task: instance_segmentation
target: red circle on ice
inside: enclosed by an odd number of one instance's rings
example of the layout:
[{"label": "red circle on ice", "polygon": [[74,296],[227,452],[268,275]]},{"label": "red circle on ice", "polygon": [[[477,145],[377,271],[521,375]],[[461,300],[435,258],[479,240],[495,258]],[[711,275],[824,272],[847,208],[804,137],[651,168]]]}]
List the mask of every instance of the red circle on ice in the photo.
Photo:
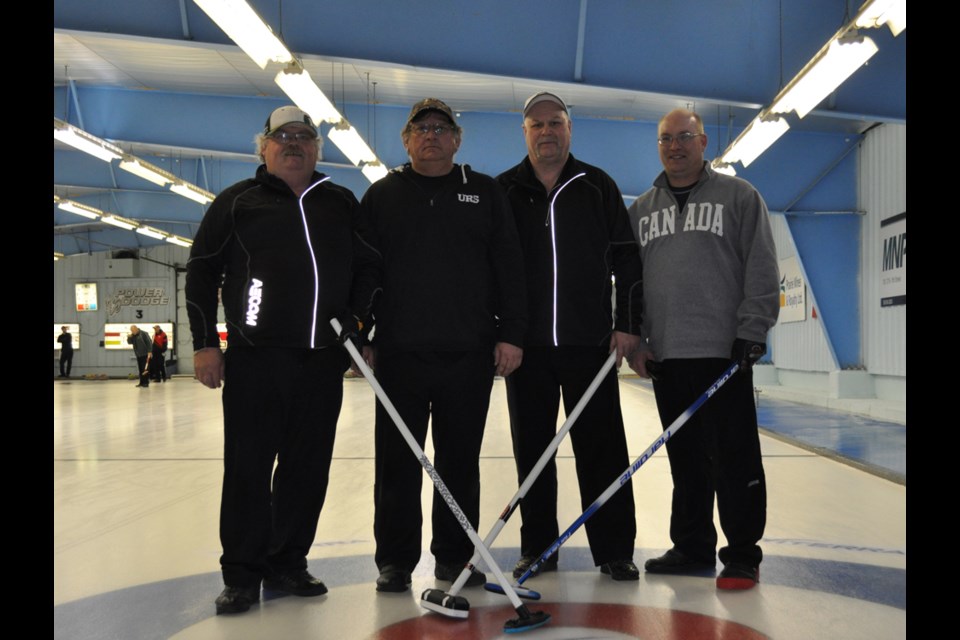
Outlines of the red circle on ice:
[{"label": "red circle on ice", "polygon": [[[767,639],[766,635],[742,624],[696,613],[658,608],[606,603],[527,603],[531,612],[543,611],[551,615],[550,621],[539,629],[546,631],[553,629],[555,633],[536,636],[542,638],[564,638],[563,628],[571,628],[613,631],[609,638],[615,638],[622,634],[647,640],[673,640],[693,638],[718,638],[744,640]],[[517,617],[516,612],[509,606],[471,608],[468,619],[456,619],[430,614],[402,621],[386,626],[370,636],[370,640],[464,640],[497,638],[503,635],[503,626],[506,621]],[[519,639],[521,634],[509,634]]]}]

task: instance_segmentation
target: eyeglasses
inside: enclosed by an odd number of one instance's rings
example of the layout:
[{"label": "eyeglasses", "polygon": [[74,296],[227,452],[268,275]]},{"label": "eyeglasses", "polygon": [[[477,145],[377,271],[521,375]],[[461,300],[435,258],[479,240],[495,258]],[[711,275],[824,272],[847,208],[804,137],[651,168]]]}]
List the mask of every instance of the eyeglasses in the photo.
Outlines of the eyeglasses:
[{"label": "eyeglasses", "polygon": [[312,134],[300,131],[296,132],[290,132],[281,130],[274,133],[268,137],[281,144],[288,144],[293,142],[302,143],[315,140],[316,138]]},{"label": "eyeglasses", "polygon": [[449,132],[453,131],[455,128],[449,125],[437,124],[434,125],[420,124],[418,125],[410,125],[410,131],[418,135],[424,136],[430,133],[432,133],[438,136],[442,136]]},{"label": "eyeglasses", "polygon": [[670,146],[675,139],[680,145],[684,146],[690,143],[694,139],[703,135],[702,133],[697,133],[683,132],[675,136],[668,134],[661,135],[657,140],[659,145],[664,146]]}]

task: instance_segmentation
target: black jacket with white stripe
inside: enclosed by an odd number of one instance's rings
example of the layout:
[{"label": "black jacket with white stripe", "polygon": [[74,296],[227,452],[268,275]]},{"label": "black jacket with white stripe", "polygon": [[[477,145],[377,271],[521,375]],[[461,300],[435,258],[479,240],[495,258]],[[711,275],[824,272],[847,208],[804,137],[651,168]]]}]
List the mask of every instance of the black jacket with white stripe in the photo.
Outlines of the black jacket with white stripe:
[{"label": "black jacket with white stripe", "polygon": [[[639,335],[641,326],[642,294],[642,265],[621,194],[613,179],[600,169],[575,159],[571,153],[554,188],[548,193],[536,176],[528,157],[496,178],[506,191],[517,224],[525,261],[530,321],[526,342],[528,346],[607,346],[612,330]],[[616,314],[612,304],[612,277],[616,277]]]},{"label": "black jacket with white stripe", "polygon": [[337,342],[328,318],[349,312],[362,318],[367,315],[380,279],[380,258],[367,237],[355,195],[315,171],[311,185],[300,198],[279,178],[270,174],[262,164],[253,179],[244,180],[224,190],[211,204],[196,235],[187,266],[185,290],[188,314],[195,349],[220,346],[216,328],[218,292],[222,282],[222,299],[230,346],[321,348]]}]

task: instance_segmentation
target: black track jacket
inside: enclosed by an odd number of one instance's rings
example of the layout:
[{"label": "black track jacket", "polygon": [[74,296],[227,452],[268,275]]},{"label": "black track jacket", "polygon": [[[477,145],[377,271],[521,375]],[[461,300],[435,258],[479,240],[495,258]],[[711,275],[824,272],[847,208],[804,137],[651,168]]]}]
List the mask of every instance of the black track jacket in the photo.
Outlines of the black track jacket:
[{"label": "black track jacket", "polygon": [[230,346],[258,346],[304,348],[321,348],[337,342],[329,319],[348,311],[362,318],[367,315],[380,278],[380,256],[368,241],[355,196],[349,190],[330,182],[328,177],[314,171],[312,184],[299,199],[285,183],[260,165],[255,178],[244,180],[224,190],[207,210],[193,244],[187,267],[185,290],[188,314],[195,349],[220,346],[216,329],[218,290],[222,281],[222,298]]},{"label": "black track jacket", "polygon": [[[530,320],[526,341],[528,346],[607,346],[612,330],[640,335],[642,307],[642,265],[621,194],[613,179],[600,169],[577,160],[571,154],[554,189],[549,194],[536,176],[528,157],[496,178],[506,191],[516,222],[524,255]],[[612,312],[611,275],[616,277],[616,318]]]},{"label": "black track jacket", "polygon": [[523,347],[527,318],[523,263],[513,217],[502,190],[492,177],[475,172],[465,165],[456,165],[446,177],[431,178],[415,175],[409,162],[370,186],[362,199],[361,209],[383,258],[383,292],[374,306],[375,328],[374,342],[381,351],[465,351],[492,349],[497,341]]}]

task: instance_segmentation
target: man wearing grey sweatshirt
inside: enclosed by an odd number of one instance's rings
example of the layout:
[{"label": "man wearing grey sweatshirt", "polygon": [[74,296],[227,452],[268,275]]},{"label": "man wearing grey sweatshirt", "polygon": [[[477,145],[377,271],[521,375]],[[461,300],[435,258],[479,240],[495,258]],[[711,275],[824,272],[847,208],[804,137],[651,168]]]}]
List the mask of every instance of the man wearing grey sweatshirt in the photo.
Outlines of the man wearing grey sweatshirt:
[{"label": "man wearing grey sweatshirt", "polygon": [[741,362],[741,370],[691,418],[689,427],[669,440],[667,447],[674,484],[670,530],[673,547],[662,556],[647,561],[645,568],[648,573],[688,574],[714,570],[716,559],[717,535],[713,522],[714,495],[727,545],[718,552],[724,568],[715,581],[719,589],[750,589],[758,580],[762,551],[758,544],[766,523],[766,493],[754,401],[751,365],[765,353],[767,332],[776,322],[779,309],[777,259],[765,202],[746,180],[715,173],[703,157],[708,141],[698,114],[680,109],[668,113],[658,125],[658,144],[663,170],[650,190],[639,197],[629,209],[631,225],[640,249],[644,275],[643,347],[631,358],[631,365],[642,377],[652,377],[662,425],[670,425],[733,361]]}]

